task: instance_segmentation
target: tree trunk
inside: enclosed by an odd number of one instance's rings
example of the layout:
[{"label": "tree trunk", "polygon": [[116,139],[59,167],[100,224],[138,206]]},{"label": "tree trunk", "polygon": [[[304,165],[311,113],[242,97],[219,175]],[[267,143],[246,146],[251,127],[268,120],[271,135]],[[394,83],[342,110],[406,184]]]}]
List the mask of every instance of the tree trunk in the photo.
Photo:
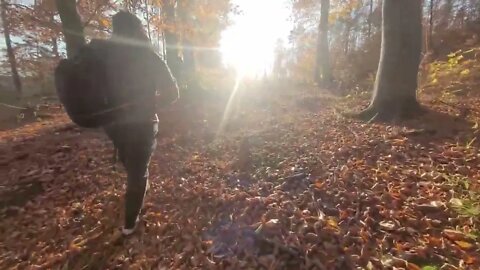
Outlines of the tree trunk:
[{"label": "tree trunk", "polygon": [[147,27],[147,32],[149,40],[152,41],[151,35],[150,18],[149,12],[150,12],[148,1],[149,0],[145,0],[145,16]]},{"label": "tree trunk", "polygon": [[67,50],[67,57],[69,58],[73,57],[80,47],[86,43],[84,35],[83,26],[79,15],[76,8],[76,0],[55,0],[62,24],[62,29],[65,37],[65,41]]},{"label": "tree trunk", "polygon": [[[184,32],[182,35],[182,48],[183,62],[181,65],[182,74],[184,82],[188,88],[195,89],[199,90],[200,86],[196,76],[196,58],[194,46],[192,42],[189,34]],[[180,23],[184,28],[192,23],[189,15],[189,8],[193,1],[189,1],[184,3],[183,5],[178,5],[177,10],[177,18]]]},{"label": "tree trunk", "polygon": [[326,87],[330,85],[332,81],[332,77],[330,65],[329,44],[328,33],[329,29],[328,20],[330,5],[330,0],[321,0],[321,15],[318,29],[317,50],[315,72],[314,80],[322,86]]},{"label": "tree trunk", "polygon": [[181,60],[178,54],[179,53],[178,48],[178,40],[175,33],[167,30],[165,32],[166,59],[167,63],[173,74],[177,80],[180,78],[181,66]]},{"label": "tree trunk", "polygon": [[437,28],[443,30],[447,29],[449,26],[453,8],[453,0],[446,0],[444,4],[441,9],[441,14],[439,15],[440,19],[440,22],[437,24]]},{"label": "tree trunk", "polygon": [[359,115],[362,119],[371,120],[388,121],[397,118],[408,118],[414,116],[422,110],[416,99],[417,79],[421,52],[422,38],[422,16],[421,1],[415,0],[385,0],[383,8],[382,31],[382,38],[381,55],[375,83],[373,96],[369,107]]},{"label": "tree trunk", "polygon": [[348,21],[345,27],[345,38],[344,51],[345,55],[348,55],[350,50],[350,41],[351,29],[352,27],[350,23]]},{"label": "tree trunk", "polygon": [[165,33],[166,32],[162,33],[162,53],[165,60],[167,59],[167,55],[166,46],[167,48],[166,41]]},{"label": "tree trunk", "polygon": [[368,34],[368,39],[370,39],[371,35],[372,24],[373,8],[373,0],[370,0],[369,7],[368,25],[368,31],[367,36]]},{"label": "tree trunk", "polygon": [[[51,39],[52,43],[52,53],[54,57],[58,59],[60,56],[58,46],[58,41],[57,36],[58,35],[54,34]],[[54,12],[50,12],[50,20],[53,26],[55,23]],[[53,28],[52,31],[54,31]]]},{"label": "tree trunk", "polygon": [[18,71],[17,66],[15,55],[12,45],[10,34],[10,22],[7,17],[7,7],[6,0],[1,0],[1,18],[4,30],[4,35],[7,52],[8,58],[10,64],[12,77],[14,86],[17,93],[17,97],[20,99],[22,96],[22,85]]},{"label": "tree trunk", "polygon": [[195,52],[192,43],[186,39],[184,39],[183,44],[183,53],[184,57],[183,62],[182,69],[184,73],[185,78],[188,84],[192,83],[195,88],[197,85],[196,70],[196,65]]},{"label": "tree trunk", "polygon": [[59,58],[60,57],[58,48],[58,44],[57,37],[52,37],[52,51],[53,55],[55,58]]},{"label": "tree trunk", "polygon": [[[177,81],[180,82],[182,81],[181,76],[181,60],[179,56],[179,43],[176,35],[177,34],[167,28],[164,33],[165,41],[166,60],[168,65]],[[175,11],[175,1],[167,1],[164,7],[165,17],[167,21],[168,26],[171,27],[175,25],[176,18]]]},{"label": "tree trunk", "polygon": [[429,51],[434,51],[433,36],[433,31],[434,25],[433,27],[434,21],[434,0],[430,0],[429,11],[429,24],[427,42],[427,46],[426,50]]}]

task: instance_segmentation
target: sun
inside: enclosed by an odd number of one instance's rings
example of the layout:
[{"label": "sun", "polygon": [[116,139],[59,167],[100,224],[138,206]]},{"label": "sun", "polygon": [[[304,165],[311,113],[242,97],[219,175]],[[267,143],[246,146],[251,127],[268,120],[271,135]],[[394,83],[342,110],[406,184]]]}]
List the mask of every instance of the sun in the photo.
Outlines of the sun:
[{"label": "sun", "polygon": [[247,75],[259,75],[266,71],[269,65],[273,60],[273,55],[272,50],[265,41],[254,42],[259,38],[252,35],[238,35],[238,32],[237,35],[227,38],[221,49],[222,54],[225,64],[234,68],[238,72]]},{"label": "sun", "polygon": [[282,0],[237,0],[235,2],[239,7],[242,12],[233,19],[233,24],[227,29],[222,34],[220,49],[224,63],[228,66],[235,68],[237,72],[246,76],[260,76],[270,71],[273,65],[275,45],[278,39],[285,39],[290,31],[291,25],[288,19],[289,13],[288,8]]}]

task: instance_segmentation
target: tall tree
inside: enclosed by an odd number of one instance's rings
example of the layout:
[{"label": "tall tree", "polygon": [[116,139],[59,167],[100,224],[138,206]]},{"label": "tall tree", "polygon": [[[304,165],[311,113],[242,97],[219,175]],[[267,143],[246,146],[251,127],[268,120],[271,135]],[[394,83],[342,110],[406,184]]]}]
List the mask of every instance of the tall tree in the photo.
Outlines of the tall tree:
[{"label": "tall tree", "polygon": [[144,13],[145,17],[144,17],[146,21],[147,29],[148,38],[152,41],[151,27],[150,24],[150,7],[149,2],[150,1],[146,0],[144,2]]},{"label": "tall tree", "polygon": [[176,14],[176,10],[177,0],[172,1],[168,0],[164,2],[163,13],[165,17],[166,23],[166,28],[164,29],[166,60],[174,76],[181,82],[183,82],[181,78],[181,64],[182,62],[179,56],[179,41],[176,32],[175,26],[177,22]]},{"label": "tall tree", "polygon": [[420,0],[385,0],[383,7],[381,55],[375,83],[373,96],[369,107],[359,114],[364,119],[386,121],[396,118],[404,118],[413,117],[416,113],[420,111],[420,106],[416,98],[417,80],[421,52],[422,38],[422,5]]},{"label": "tall tree", "polygon": [[188,87],[198,87],[198,83],[195,77],[196,62],[195,59],[195,50],[194,45],[192,42],[192,35],[187,32],[193,31],[188,26],[192,24],[192,17],[190,12],[195,4],[195,1],[187,1],[183,0],[185,1],[180,1],[177,5],[177,17],[178,21],[177,25],[180,25],[182,30],[181,33],[181,43],[183,59],[183,62],[181,67],[183,78]]},{"label": "tall tree", "polygon": [[447,29],[449,26],[452,13],[453,9],[454,0],[446,0],[440,9],[440,20],[438,24],[437,25],[438,29]]},{"label": "tall tree", "polygon": [[370,0],[369,5],[369,14],[367,19],[368,23],[368,27],[367,34],[369,40],[371,36],[372,23],[373,7],[373,0]]},{"label": "tall tree", "polygon": [[15,88],[17,92],[18,98],[21,98],[22,94],[22,85],[18,71],[17,66],[16,58],[15,57],[15,53],[13,49],[10,35],[11,27],[9,19],[7,16],[7,5],[6,0],[1,0],[0,5],[1,3],[1,18],[4,30],[4,35],[8,58],[10,64],[12,77]]},{"label": "tall tree", "polygon": [[434,23],[434,0],[430,0],[429,7],[429,23],[427,39],[427,46],[426,50],[429,51],[434,51],[433,37]]},{"label": "tall tree", "polygon": [[322,86],[329,86],[332,81],[332,76],[330,64],[329,39],[328,40],[329,22],[330,0],[321,0],[321,11],[320,20],[318,28],[317,50],[314,80]]},{"label": "tall tree", "polygon": [[65,37],[65,41],[67,50],[67,55],[69,58],[73,56],[81,46],[85,45],[84,27],[82,23],[76,7],[76,0],[55,0],[62,24],[62,29]]}]

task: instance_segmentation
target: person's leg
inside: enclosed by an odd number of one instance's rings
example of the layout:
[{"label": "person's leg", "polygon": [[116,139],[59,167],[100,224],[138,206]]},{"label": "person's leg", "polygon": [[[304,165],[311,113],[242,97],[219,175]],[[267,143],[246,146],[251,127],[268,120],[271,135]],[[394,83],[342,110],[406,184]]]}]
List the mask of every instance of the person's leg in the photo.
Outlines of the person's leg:
[{"label": "person's leg", "polygon": [[127,188],[125,198],[125,225],[123,233],[128,235],[134,232],[138,217],[142,207],[147,185],[149,173],[148,168],[151,156],[156,145],[155,137],[157,130],[157,125],[152,123],[137,125],[131,130],[125,153],[127,176]]},{"label": "person's leg", "polygon": [[128,141],[128,137],[125,136],[124,131],[126,128],[121,125],[113,124],[112,125],[105,127],[104,128],[105,132],[110,140],[111,140],[114,146],[114,160],[113,158],[114,164],[117,160],[117,156],[119,158],[121,163],[125,166],[125,150],[126,142]]}]

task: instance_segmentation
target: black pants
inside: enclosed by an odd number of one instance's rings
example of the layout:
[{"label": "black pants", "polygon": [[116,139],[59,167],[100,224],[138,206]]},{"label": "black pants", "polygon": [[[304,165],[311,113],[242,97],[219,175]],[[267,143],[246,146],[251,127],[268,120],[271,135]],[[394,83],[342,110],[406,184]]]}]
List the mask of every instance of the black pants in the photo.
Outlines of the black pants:
[{"label": "black pants", "polygon": [[106,133],[118,150],[119,158],[127,172],[127,187],[125,197],[125,228],[129,229],[134,227],[137,219],[142,207],[149,175],[148,168],[151,156],[156,146],[156,135],[158,131],[158,124],[151,122],[144,122],[140,123],[116,123],[105,127]]}]

